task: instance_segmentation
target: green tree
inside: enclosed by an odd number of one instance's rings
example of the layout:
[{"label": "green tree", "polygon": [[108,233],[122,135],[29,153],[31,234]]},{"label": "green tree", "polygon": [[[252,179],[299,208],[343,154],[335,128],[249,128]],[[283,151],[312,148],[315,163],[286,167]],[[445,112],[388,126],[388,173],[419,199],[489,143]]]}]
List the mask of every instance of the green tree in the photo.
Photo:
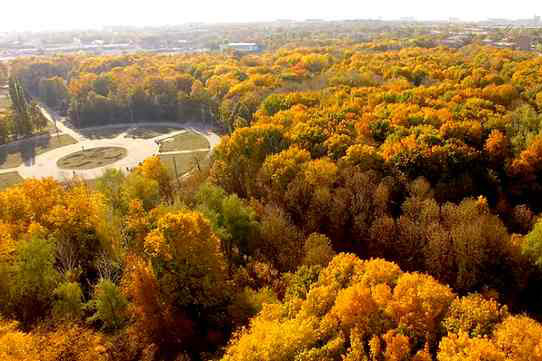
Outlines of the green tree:
[{"label": "green tree", "polygon": [[303,260],[303,264],[309,266],[319,265],[323,267],[327,266],[327,265],[335,255],[335,253],[331,245],[330,239],[323,234],[313,233],[305,240],[304,249],[305,254]]},{"label": "green tree", "polygon": [[221,240],[223,251],[228,261],[231,263],[235,256],[234,251],[237,251],[238,256],[250,255],[254,249],[254,242],[256,239],[259,228],[259,224],[256,220],[255,212],[238,197],[235,195],[226,196],[224,189],[206,182],[200,188],[196,196],[198,202],[202,211],[212,222],[214,230]]},{"label": "green tree", "polygon": [[68,103],[69,96],[69,92],[67,87],[63,78],[59,77],[54,77],[50,78],[44,78],[40,79],[38,86],[38,93],[40,98],[49,106],[57,109],[61,107],[66,107]]},{"label": "green tree", "polygon": [[55,300],[53,306],[53,315],[58,319],[79,320],[83,310],[83,293],[80,286],[77,282],[64,282],[57,287],[54,291]]},{"label": "green tree", "polygon": [[55,243],[49,240],[37,238],[19,242],[17,249],[15,262],[12,272],[13,282],[10,288],[11,302],[13,307],[13,311],[17,318],[27,324],[31,323],[44,314],[50,306],[53,299],[53,293],[61,277],[54,267],[55,259]]},{"label": "green tree", "polygon": [[117,286],[111,280],[105,279],[101,279],[95,287],[92,300],[89,302],[88,307],[95,312],[88,320],[90,322],[100,321],[104,329],[113,330],[120,328],[123,325],[127,318],[127,312],[128,302]]},{"label": "green tree", "polygon": [[123,201],[121,189],[124,181],[126,177],[120,170],[116,169],[107,169],[101,177],[96,180],[96,188],[99,192],[105,196],[106,201],[109,205],[114,211],[122,211],[124,206]]},{"label": "green tree", "polygon": [[15,132],[16,136],[22,136],[30,134],[32,130],[32,125],[29,112],[29,107],[28,98],[21,84],[18,79],[11,77],[9,80],[9,93],[11,100],[11,104],[13,112],[13,116],[15,125]]},{"label": "green tree", "polygon": [[542,267],[542,221],[538,221],[535,225],[532,231],[526,235],[525,240],[523,244],[522,250],[524,254],[534,260],[535,264]]},{"label": "green tree", "polygon": [[133,200],[140,200],[147,211],[155,207],[160,202],[160,190],[159,183],[155,180],[146,177],[138,172],[131,172],[125,179],[121,187],[121,193],[123,201],[126,206]]},{"label": "green tree", "polygon": [[9,130],[8,126],[7,121],[8,120],[6,115],[0,113],[0,144],[5,144],[8,138],[9,134]]},{"label": "green tree", "polygon": [[48,120],[47,119],[42,112],[37,103],[33,102],[29,105],[29,111],[30,121],[33,127],[38,131],[42,131],[43,129],[47,127]]}]

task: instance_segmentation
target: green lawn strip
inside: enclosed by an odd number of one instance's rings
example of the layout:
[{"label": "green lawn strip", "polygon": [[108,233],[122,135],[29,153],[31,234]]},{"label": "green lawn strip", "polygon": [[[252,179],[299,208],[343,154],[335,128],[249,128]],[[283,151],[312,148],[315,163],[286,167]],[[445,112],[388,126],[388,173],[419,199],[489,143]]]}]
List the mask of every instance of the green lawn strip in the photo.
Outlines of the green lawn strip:
[{"label": "green lawn strip", "polygon": [[18,172],[8,172],[10,173],[6,173],[0,174],[0,189],[4,189],[19,183],[23,181],[23,178],[20,176]]},{"label": "green lawn strip", "polygon": [[210,145],[206,138],[201,135],[191,131],[177,135],[173,137],[167,138],[160,142],[160,153],[186,150],[192,150],[208,148],[210,147]]},{"label": "green lawn strip", "polygon": [[68,135],[62,134],[64,135],[56,136],[43,137],[39,139],[32,139],[21,141],[20,143],[13,145],[8,145],[0,147],[0,169],[6,169],[18,167],[24,162],[29,161],[36,156],[57,148],[77,143],[75,139]]},{"label": "green lawn strip", "polygon": [[79,129],[80,134],[89,139],[110,139],[115,138],[124,132],[128,131],[129,127],[125,126],[126,127],[110,127],[91,129]]},{"label": "green lawn strip", "polygon": [[167,168],[172,176],[176,175],[175,174],[175,166],[174,161],[176,162],[177,174],[180,176],[188,172],[193,169],[197,165],[196,160],[200,162],[200,167],[204,163],[206,158],[209,153],[208,151],[199,151],[199,152],[176,154],[171,154],[159,155],[160,160]]},{"label": "green lawn strip", "polygon": [[139,126],[136,128],[128,131],[126,136],[137,139],[150,139],[162,135],[170,133],[174,131],[180,130],[179,128],[164,126]]},{"label": "green lawn strip", "polygon": [[57,164],[61,169],[78,170],[83,170],[92,169],[105,166],[116,162],[121,159],[125,158],[127,155],[127,151],[125,148],[117,147],[100,147],[72,153],[66,156],[59,160],[58,160]]}]

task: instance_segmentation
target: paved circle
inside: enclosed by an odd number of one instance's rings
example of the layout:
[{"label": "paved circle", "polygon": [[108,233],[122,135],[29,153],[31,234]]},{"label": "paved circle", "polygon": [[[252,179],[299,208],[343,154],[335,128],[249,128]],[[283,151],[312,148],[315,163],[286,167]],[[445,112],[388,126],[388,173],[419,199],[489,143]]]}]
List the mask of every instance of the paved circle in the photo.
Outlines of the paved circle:
[{"label": "paved circle", "polygon": [[106,166],[114,163],[124,158],[128,155],[126,149],[123,147],[99,147],[97,148],[85,149],[60,158],[57,162],[58,167],[62,169],[73,170],[86,170]]},{"label": "paved circle", "polygon": [[[50,151],[36,157],[34,164],[28,165],[24,165],[18,168],[20,175],[24,178],[43,178],[52,177],[59,180],[66,180],[70,179],[75,175],[85,179],[92,179],[100,177],[106,169],[111,168],[121,169],[127,171],[137,166],[144,160],[154,155],[158,154],[158,146],[153,140],[137,139],[131,139],[128,141],[120,139],[102,139],[98,140],[89,140],[59,148]],[[109,165],[97,167],[93,169],[73,170],[62,169],[57,165],[58,160],[84,149],[100,148],[103,147],[116,147],[125,148],[128,156]]]},{"label": "paved circle", "polygon": [[[74,138],[78,143],[51,150],[35,157],[32,162],[26,163],[16,168],[0,170],[0,174],[17,171],[22,178],[35,178],[39,179],[51,177],[61,181],[69,180],[76,176],[85,179],[94,179],[100,177],[108,169],[118,169],[126,173],[148,158],[155,155],[162,155],[194,153],[213,149],[220,141],[220,137],[209,127],[202,124],[156,122],[148,123],[126,124],[108,125],[94,128],[102,130],[128,127],[128,132],[123,132],[114,138],[90,140],[76,130],[66,126],[63,121],[56,122],[60,134],[66,134]],[[57,162],[63,158],[86,149],[101,148],[103,147],[116,147],[125,149],[127,156],[110,164],[103,164],[91,169],[67,170],[58,166]],[[187,132],[192,131],[207,139],[210,147],[206,149],[182,150],[171,152],[160,153],[159,148],[160,142],[177,135]],[[179,129],[150,139],[133,138],[129,136],[129,132],[143,127],[163,127]],[[53,116],[46,108],[40,107],[42,112],[50,121],[54,122]],[[87,128],[82,131],[89,131],[93,128]]]}]

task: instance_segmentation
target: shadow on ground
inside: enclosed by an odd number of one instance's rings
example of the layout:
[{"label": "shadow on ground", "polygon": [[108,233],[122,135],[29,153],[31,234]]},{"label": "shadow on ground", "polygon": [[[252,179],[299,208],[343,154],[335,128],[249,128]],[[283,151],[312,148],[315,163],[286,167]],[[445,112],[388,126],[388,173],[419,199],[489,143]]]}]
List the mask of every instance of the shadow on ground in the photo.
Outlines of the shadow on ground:
[{"label": "shadow on ground", "polygon": [[6,169],[18,167],[22,164],[29,166],[34,164],[36,156],[46,151],[62,146],[77,143],[74,139],[66,135],[55,136],[51,135],[47,135],[42,137],[19,141],[18,143],[0,147],[0,169]]}]

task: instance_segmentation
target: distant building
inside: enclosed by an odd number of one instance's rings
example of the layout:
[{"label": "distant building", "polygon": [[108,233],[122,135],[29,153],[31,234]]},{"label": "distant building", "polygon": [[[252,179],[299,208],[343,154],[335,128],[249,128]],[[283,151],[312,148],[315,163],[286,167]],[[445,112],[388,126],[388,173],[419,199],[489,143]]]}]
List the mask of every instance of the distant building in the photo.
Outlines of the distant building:
[{"label": "distant building", "polygon": [[470,42],[472,38],[470,35],[466,34],[456,34],[458,35],[453,35],[439,41],[437,42],[441,45],[443,45],[452,48],[460,48],[466,45]]},{"label": "distant building", "polygon": [[222,51],[229,50],[233,50],[241,52],[259,52],[261,49],[259,45],[255,43],[229,43],[227,44],[221,45],[220,48]]}]

